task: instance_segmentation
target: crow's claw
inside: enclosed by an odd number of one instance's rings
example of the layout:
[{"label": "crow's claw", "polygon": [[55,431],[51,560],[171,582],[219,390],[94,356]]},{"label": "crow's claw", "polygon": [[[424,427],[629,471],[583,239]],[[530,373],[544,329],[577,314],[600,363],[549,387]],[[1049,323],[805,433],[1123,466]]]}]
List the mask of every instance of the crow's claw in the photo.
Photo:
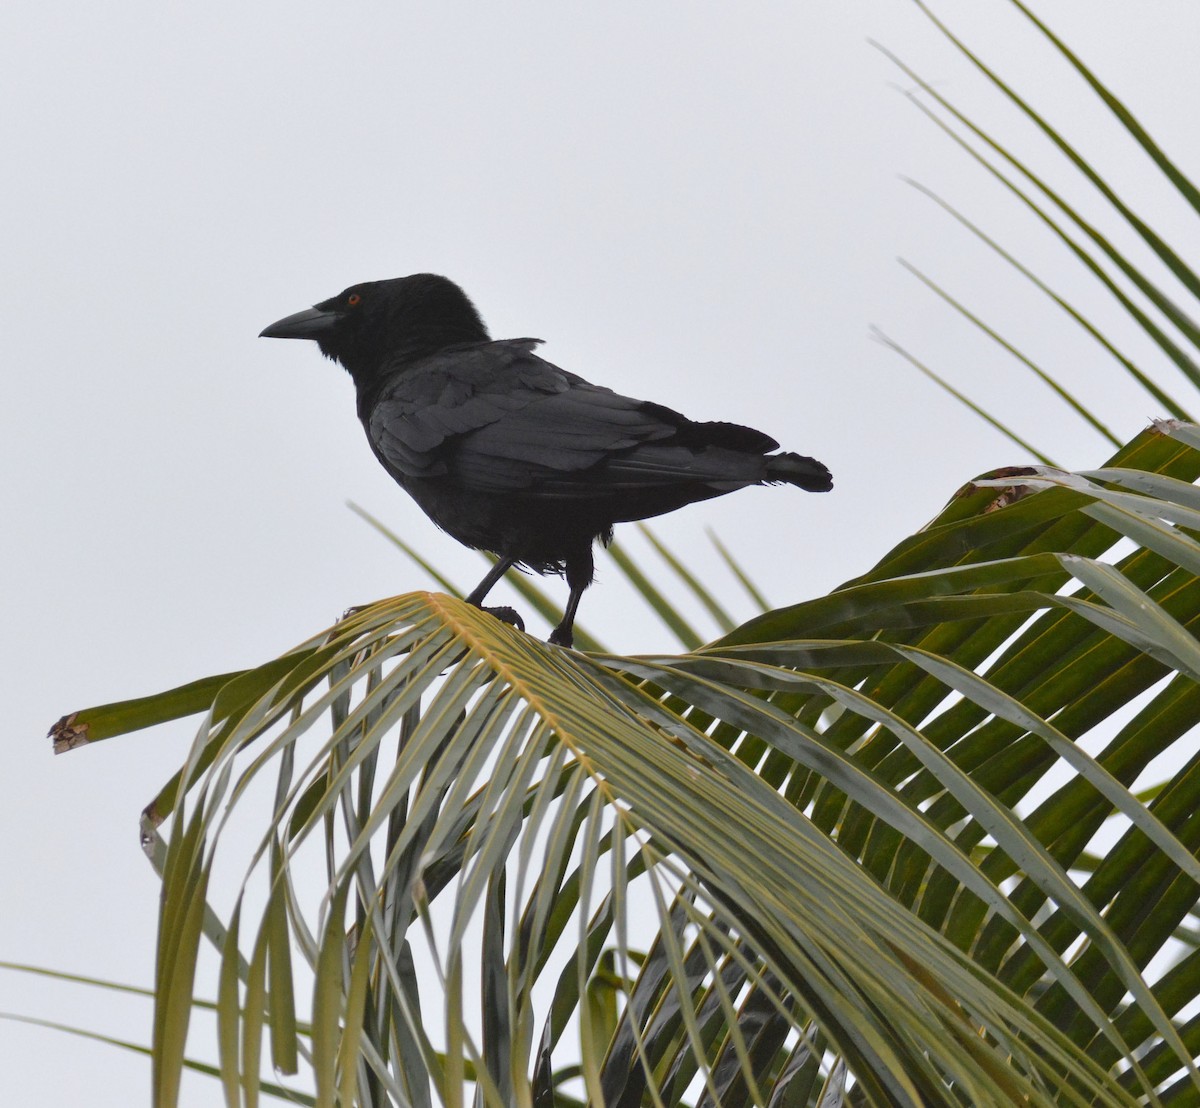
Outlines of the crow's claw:
[{"label": "crow's claw", "polygon": [[516,610],[508,606],[500,606],[496,607],[485,607],[481,609],[505,623],[509,624],[524,633],[525,628],[524,621]]}]

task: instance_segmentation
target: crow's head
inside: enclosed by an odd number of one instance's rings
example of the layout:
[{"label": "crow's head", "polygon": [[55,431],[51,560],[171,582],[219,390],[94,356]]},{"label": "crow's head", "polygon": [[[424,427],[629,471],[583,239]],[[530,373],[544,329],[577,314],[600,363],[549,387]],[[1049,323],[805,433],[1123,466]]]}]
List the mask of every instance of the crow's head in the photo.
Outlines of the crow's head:
[{"label": "crow's head", "polygon": [[406,277],[354,284],[336,296],[273,323],[261,332],[261,337],[315,339],[324,355],[341,363],[359,384],[369,383],[380,371],[395,369],[453,344],[488,341],[488,333],[476,309],[462,290],[447,278],[431,274],[417,274]]}]

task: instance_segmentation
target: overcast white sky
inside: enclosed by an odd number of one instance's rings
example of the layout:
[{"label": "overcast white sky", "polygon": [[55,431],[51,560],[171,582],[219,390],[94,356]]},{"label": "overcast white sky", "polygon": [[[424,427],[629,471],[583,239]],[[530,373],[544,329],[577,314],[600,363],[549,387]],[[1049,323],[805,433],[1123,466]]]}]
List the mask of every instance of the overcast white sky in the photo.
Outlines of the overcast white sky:
[{"label": "overcast white sky", "polygon": [[[61,713],[265,661],[325,626],[347,606],[429,584],[344,505],[363,504],[469,588],[482,564],[433,528],[373,461],[356,421],[350,379],[306,344],[258,341],[262,326],[358,281],[427,270],[451,275],[472,295],[496,337],[541,336],[549,359],[601,383],[705,417],[747,422],[830,465],[837,489],[825,498],[771,488],[692,507],[657,528],[736,607],[743,599],[706,548],[705,527],[718,531],[776,604],[817,595],[869,567],[977,472],[1029,459],[867,336],[876,323],[1067,466],[1094,466],[1110,453],[1103,442],[896,264],[901,254],[945,284],[1038,362],[1084,392],[1123,439],[1160,413],[1080,331],[897,176],[911,174],[956,203],[1080,306],[1171,387],[1177,384],[1074,261],[891,86],[909,83],[865,40],[878,38],[1065,185],[1099,221],[1106,212],[906,0],[432,4],[86,4],[65,0],[0,11],[0,208],[6,399],[1,409],[4,740],[1,958],[150,984],[158,884],[137,846],[137,814],[184,757],[190,722],[53,759],[43,734]],[[1037,8],[1118,92],[1186,171],[1200,177],[1195,115],[1200,6],[1191,1],[1046,0]],[[1004,0],[941,4],[961,33],[1063,127],[1168,239],[1195,257],[1198,228],[1098,105]],[[129,1106],[147,1100],[149,1066],[140,1058],[48,1031],[0,1024],[0,1102]],[[149,1004],[1,973],[0,1007],[149,1042]],[[670,636],[634,604],[604,560],[599,585],[585,598],[580,622],[626,653],[668,648]],[[187,1104],[214,1104],[219,1086],[202,1078],[186,1085]]]}]

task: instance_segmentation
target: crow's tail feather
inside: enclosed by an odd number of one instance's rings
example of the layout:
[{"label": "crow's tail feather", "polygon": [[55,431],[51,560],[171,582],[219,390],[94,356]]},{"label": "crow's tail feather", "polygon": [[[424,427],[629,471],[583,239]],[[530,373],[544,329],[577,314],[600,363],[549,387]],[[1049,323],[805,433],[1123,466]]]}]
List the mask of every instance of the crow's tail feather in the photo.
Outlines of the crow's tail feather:
[{"label": "crow's tail feather", "polygon": [[767,457],[767,472],[766,481],[770,483],[785,482],[813,492],[829,491],[833,486],[832,478],[828,469],[820,462],[810,457],[788,452]]}]

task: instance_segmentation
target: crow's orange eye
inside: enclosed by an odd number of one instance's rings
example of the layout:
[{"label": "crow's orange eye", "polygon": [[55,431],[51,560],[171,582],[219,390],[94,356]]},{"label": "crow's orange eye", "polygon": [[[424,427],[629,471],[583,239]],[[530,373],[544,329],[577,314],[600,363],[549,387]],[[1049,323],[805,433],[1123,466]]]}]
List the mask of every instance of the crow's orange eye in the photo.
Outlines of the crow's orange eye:
[{"label": "crow's orange eye", "polygon": [[349,296],[347,301],[350,306],[357,306],[361,302],[361,298],[360,294],[354,293]]}]

